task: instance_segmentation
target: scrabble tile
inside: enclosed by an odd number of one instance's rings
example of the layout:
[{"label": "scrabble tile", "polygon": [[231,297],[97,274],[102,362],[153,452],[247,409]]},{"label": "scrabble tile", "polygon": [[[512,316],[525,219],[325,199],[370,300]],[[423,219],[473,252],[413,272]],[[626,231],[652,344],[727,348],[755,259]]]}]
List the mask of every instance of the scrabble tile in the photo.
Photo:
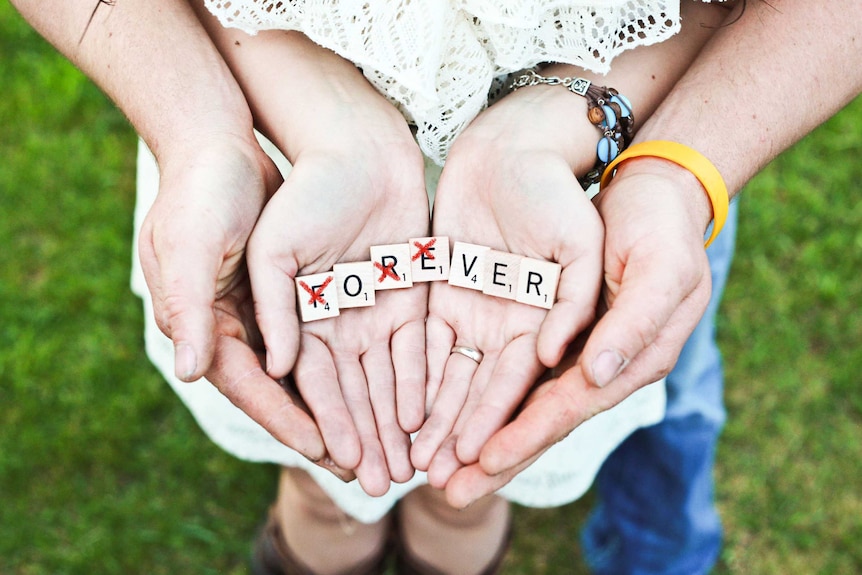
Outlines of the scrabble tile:
[{"label": "scrabble tile", "polygon": [[313,274],[295,278],[298,305],[303,323],[310,321],[339,316],[339,309],[336,284],[334,280],[334,275],[332,271],[323,273]]},{"label": "scrabble tile", "polygon": [[482,291],[484,284],[484,256],[491,248],[457,241],[454,242],[448,282],[451,285]]},{"label": "scrabble tile", "polygon": [[414,238],[408,241],[411,257],[411,269],[413,282],[419,282],[447,280],[449,276],[450,266],[449,241],[447,236],[436,237]]},{"label": "scrabble tile", "polygon": [[411,271],[410,250],[408,243],[374,246],[370,247],[371,258],[374,268],[374,290],[408,288],[413,286]]},{"label": "scrabble tile", "polygon": [[524,257],[520,263],[518,285],[516,296],[516,301],[534,306],[550,309],[555,301],[562,267],[558,263]]},{"label": "scrabble tile", "polygon": [[519,275],[519,269],[522,256],[495,250],[488,250],[484,255],[484,280],[483,293],[494,296],[512,300],[516,300]]},{"label": "scrabble tile", "polygon": [[373,306],[375,302],[374,277],[375,269],[371,261],[344,263],[334,265],[333,269],[337,291],[339,309]]}]

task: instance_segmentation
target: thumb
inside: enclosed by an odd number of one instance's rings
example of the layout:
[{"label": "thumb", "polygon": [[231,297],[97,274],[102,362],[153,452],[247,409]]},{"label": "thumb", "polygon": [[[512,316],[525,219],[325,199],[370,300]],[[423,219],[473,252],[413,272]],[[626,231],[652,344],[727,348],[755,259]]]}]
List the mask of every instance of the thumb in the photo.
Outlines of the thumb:
[{"label": "thumb", "polygon": [[215,344],[214,339],[215,323],[214,306],[217,277],[221,259],[220,254],[198,235],[185,232],[181,235],[174,235],[174,241],[159,242],[152,232],[152,227],[145,224],[141,237],[139,250],[145,277],[153,299],[153,308],[156,321],[159,327],[173,342],[175,354],[175,375],[183,381],[193,381],[203,376],[212,362]]},{"label": "thumb", "polygon": [[[679,250],[674,254],[667,253],[659,255],[653,251],[647,261],[627,260],[617,290],[608,290],[608,310],[598,322],[586,342],[581,360],[585,378],[591,384],[601,388],[615,379],[641,353],[661,343],[661,348],[667,350],[667,330],[678,331],[678,311],[700,306],[701,300],[704,308],[709,296],[708,264],[704,252],[688,252],[689,258]],[[653,381],[662,377],[672,368],[675,357],[672,353],[651,354],[650,366],[639,366],[652,372],[641,374],[645,380]],[[685,340],[685,336],[680,338],[680,347]]]}]

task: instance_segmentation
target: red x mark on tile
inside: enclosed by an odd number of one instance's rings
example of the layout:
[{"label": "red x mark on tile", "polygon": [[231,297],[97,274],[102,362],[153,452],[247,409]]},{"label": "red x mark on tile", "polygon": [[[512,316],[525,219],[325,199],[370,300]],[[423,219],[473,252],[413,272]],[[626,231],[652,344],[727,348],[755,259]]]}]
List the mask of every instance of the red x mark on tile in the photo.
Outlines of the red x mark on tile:
[{"label": "red x mark on tile", "polygon": [[427,244],[423,244],[418,241],[414,241],[413,244],[419,250],[412,256],[411,261],[415,261],[421,257],[424,257],[430,260],[435,259],[435,256],[431,252],[430,248],[436,243],[436,238],[432,238]]},{"label": "red x mark on tile", "polygon": [[319,303],[324,306],[326,303],[322,296],[325,289],[333,279],[333,276],[328,276],[322,284],[315,289],[313,289],[307,285],[304,281],[299,281],[299,285],[312,297],[308,300],[308,305],[314,305],[315,303]]},{"label": "red x mark on tile", "polygon": [[387,275],[396,281],[400,281],[400,279],[394,271],[394,267],[397,261],[393,261],[385,266],[380,263],[375,261],[374,265],[382,274],[378,280],[379,283],[381,283],[386,279]]}]

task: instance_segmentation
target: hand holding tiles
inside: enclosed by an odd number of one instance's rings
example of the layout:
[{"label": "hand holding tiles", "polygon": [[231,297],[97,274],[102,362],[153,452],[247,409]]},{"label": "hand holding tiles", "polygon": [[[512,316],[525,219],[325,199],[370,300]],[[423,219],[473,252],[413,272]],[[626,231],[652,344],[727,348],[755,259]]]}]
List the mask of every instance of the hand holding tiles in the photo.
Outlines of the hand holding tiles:
[{"label": "hand holding tiles", "polygon": [[412,288],[415,282],[446,281],[451,285],[476,290],[485,294],[551,310],[555,300],[561,267],[557,264],[493,250],[484,246],[455,242],[454,252],[450,258],[448,237],[429,237],[409,240],[409,243],[371,246],[369,261],[336,264],[332,271],[295,277],[297,302],[303,323],[338,316],[341,309],[373,306],[376,300],[375,291]]},{"label": "hand holding tiles", "polygon": [[[427,325],[428,391],[431,415],[411,448],[411,459],[418,469],[426,468],[432,485],[443,487],[464,467],[477,463],[488,439],[508,422],[545,369],[558,363],[570,341],[593,320],[602,281],[603,233],[601,218],[577,181],[578,160],[584,158],[584,172],[594,158],[594,137],[580,138],[578,128],[595,129],[572,109],[583,104],[564,91],[516,91],[480,114],[453,145],[440,179],[434,204],[433,235],[446,235],[455,241],[450,277],[458,287],[440,282],[432,283]],[[485,353],[479,364],[451,350],[453,345],[467,346]],[[458,242],[490,247],[474,264],[470,245],[460,256]],[[482,277],[483,291],[463,289]],[[555,299],[548,288],[558,278]]]},{"label": "hand holding tiles", "polygon": [[[278,379],[290,372],[297,389],[319,427],[329,457],[340,468],[354,472],[363,490],[374,496],[388,491],[391,481],[403,482],[415,473],[409,459],[409,426],[418,427],[424,415],[424,322],[427,311],[427,283],[408,289],[376,290],[381,271],[372,264],[368,247],[375,243],[390,244],[427,233],[429,217],[421,162],[374,150],[362,156],[363,145],[339,145],[332,153],[302,156],[266,206],[249,241],[248,260],[257,318],[267,350],[267,374]],[[406,251],[382,254],[385,280],[402,285],[411,265]],[[337,132],[339,140],[355,135]],[[402,154],[409,155],[409,148],[398,146]]]}]

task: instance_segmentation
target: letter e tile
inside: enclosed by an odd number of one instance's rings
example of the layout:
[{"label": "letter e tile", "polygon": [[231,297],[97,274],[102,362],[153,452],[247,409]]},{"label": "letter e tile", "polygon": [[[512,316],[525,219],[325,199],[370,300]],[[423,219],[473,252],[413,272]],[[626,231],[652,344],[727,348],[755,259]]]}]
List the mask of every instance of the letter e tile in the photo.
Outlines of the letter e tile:
[{"label": "letter e tile", "polygon": [[450,267],[449,240],[447,236],[415,238],[409,240],[411,258],[412,278],[413,282],[422,282],[444,280],[448,280]]},{"label": "letter e tile", "polygon": [[490,295],[507,299],[515,300],[517,295],[520,262],[524,257],[496,250],[489,250],[485,253],[484,272],[484,282],[483,293]]}]

